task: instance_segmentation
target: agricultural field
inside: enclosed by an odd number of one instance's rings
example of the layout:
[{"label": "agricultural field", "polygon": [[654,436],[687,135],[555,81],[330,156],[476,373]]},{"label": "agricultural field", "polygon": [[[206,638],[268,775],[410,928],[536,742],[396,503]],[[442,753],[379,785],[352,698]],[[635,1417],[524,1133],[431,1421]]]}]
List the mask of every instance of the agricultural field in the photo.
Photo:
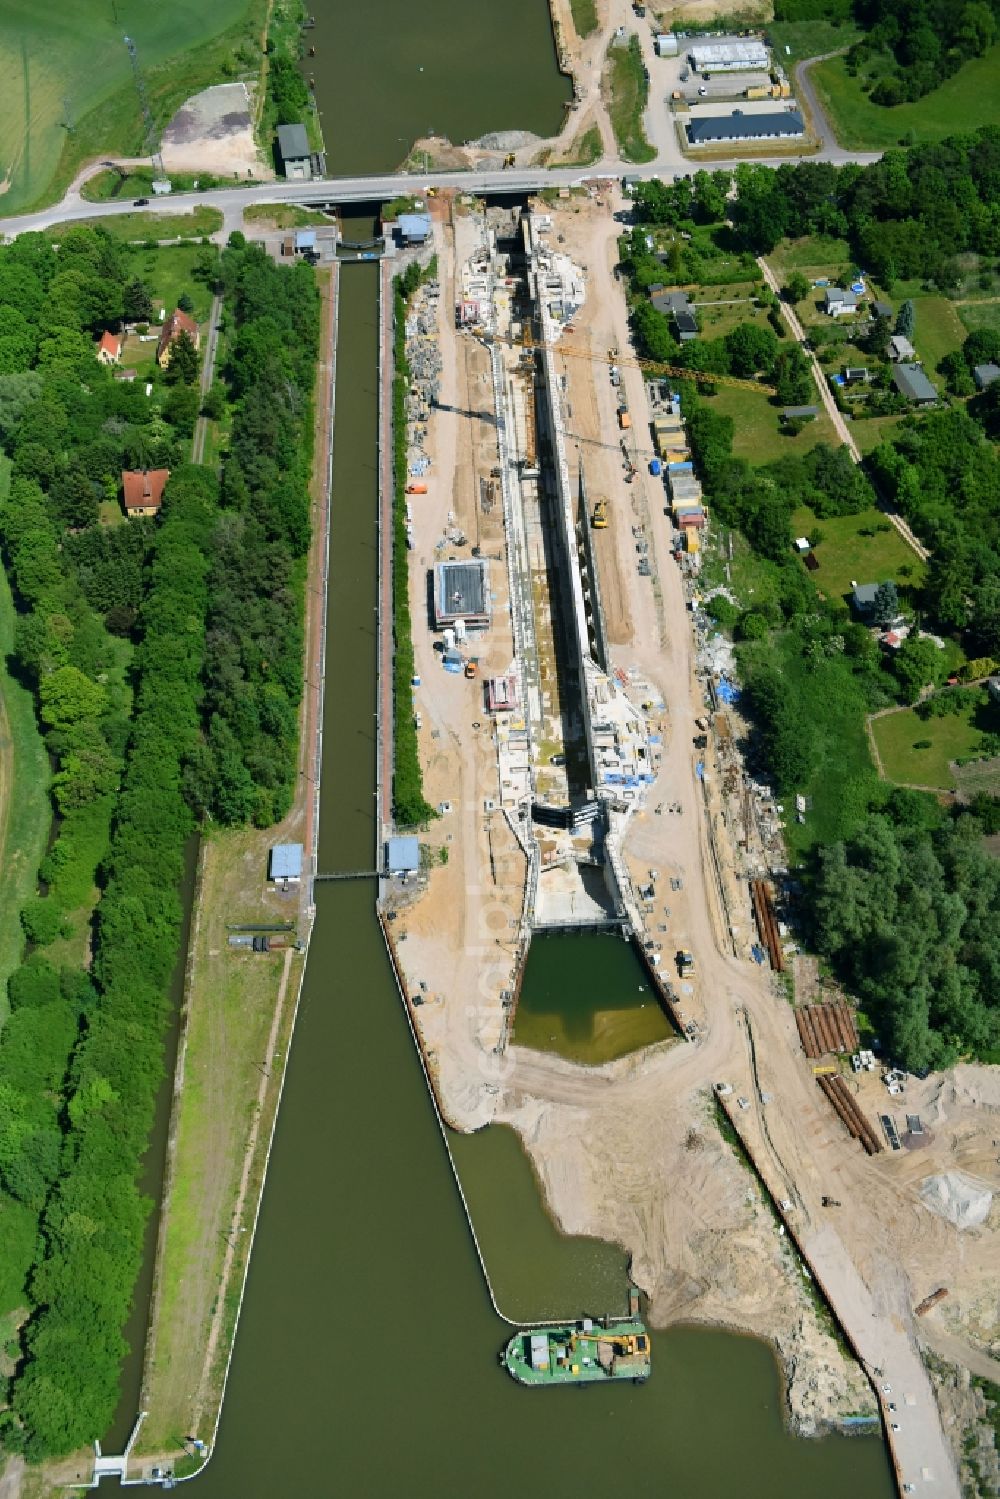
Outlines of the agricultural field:
[{"label": "agricultural field", "polygon": [[912,708],[889,713],[871,720],[871,726],[886,778],[900,784],[933,787],[953,791],[958,783],[951,763],[957,758],[976,754],[985,734],[1000,732],[1000,708],[985,702],[985,692],[980,702],[972,704],[960,713],[922,720]]},{"label": "agricultural field", "polygon": [[716,396],[708,398],[708,403],[721,414],[730,416],[734,423],[733,451],[735,456],[756,464],[766,464],[786,455],[807,452],[820,443],[837,446],[837,438],[829,417],[823,408],[816,418],[806,423],[796,436],[785,435],[781,429],[779,409],[771,404],[765,392],[758,393],[749,388],[718,386]]},{"label": "agricultural field", "polygon": [[959,132],[970,133],[982,125],[1000,125],[1000,45],[995,45],[986,54],[963,65],[959,72],[921,100],[888,108],[871,103],[858,80],[850,77],[841,56],[819,64],[812,71],[811,76],[839,143],[847,149],[873,150],[938,141]]},{"label": "agricultural field", "polygon": [[792,526],[796,535],[806,535],[818,527],[824,538],[814,550],[820,568],[811,575],[817,587],[829,600],[844,599],[850,594],[852,579],[862,583],[895,580],[905,600],[906,590],[915,589],[924,582],[925,566],[883,514],[873,509],[854,515],[818,519],[808,507],[799,507],[792,516]]},{"label": "agricultural field", "polygon": [[143,129],[130,60],[122,39],[128,33],[136,42],[150,103],[158,124],[164,124],[187,97],[206,86],[259,72],[266,0],[216,0],[209,6],[194,0],[176,0],[170,5],[154,5],[145,0],[116,0],[114,5],[81,4],[79,0],[54,0],[42,8],[22,0],[8,0],[0,11],[0,180],[5,181],[4,212],[18,212],[58,198],[81,165],[107,151],[134,156],[143,150]]}]

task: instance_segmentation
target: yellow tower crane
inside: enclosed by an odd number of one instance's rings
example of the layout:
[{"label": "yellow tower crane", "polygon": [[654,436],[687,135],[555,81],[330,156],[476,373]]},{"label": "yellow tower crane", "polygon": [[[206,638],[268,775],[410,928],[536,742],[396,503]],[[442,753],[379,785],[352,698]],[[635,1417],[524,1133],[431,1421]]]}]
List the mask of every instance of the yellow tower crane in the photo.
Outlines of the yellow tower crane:
[{"label": "yellow tower crane", "polygon": [[755,380],[689,369],[638,358],[621,357],[612,349],[605,355],[588,350],[534,340],[529,334],[518,339],[481,329],[477,331],[484,342],[501,342],[531,352],[549,350],[555,354],[586,359],[607,365],[626,366],[642,369],[654,374],[692,380],[698,383],[708,383],[755,390],[770,395],[775,393],[774,387]]}]

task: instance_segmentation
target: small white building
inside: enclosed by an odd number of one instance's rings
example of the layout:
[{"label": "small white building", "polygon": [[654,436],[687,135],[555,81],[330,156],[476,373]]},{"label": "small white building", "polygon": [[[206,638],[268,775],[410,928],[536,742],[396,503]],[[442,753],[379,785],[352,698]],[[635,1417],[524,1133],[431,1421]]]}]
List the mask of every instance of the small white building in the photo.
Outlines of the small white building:
[{"label": "small white building", "polygon": [[858,305],[857,295],[853,291],[836,287],[826,287],[824,301],[824,308],[827,314],[833,317],[838,317],[846,313],[856,313]]},{"label": "small white building", "polygon": [[754,71],[767,71],[769,67],[769,54],[766,45],[758,40],[743,38],[725,38],[709,43],[697,43],[690,51],[691,64],[697,73]]},{"label": "small white building", "polygon": [[887,350],[888,358],[894,362],[914,360],[916,352],[909,338],[903,335],[895,334],[888,341]]},{"label": "small white building", "polygon": [[673,57],[679,54],[679,46],[677,37],[671,33],[660,33],[655,36],[654,41],[657,57]]}]

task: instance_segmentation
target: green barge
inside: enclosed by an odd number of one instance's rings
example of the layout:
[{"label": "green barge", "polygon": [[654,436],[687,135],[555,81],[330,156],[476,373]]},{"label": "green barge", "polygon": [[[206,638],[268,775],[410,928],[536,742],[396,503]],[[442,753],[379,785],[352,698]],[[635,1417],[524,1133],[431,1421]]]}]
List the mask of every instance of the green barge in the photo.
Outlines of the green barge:
[{"label": "green barge", "polygon": [[511,1338],[501,1356],[501,1361],[514,1379],[527,1386],[578,1385],[618,1380],[645,1381],[651,1372],[651,1342],[644,1325],[636,1319],[600,1324],[587,1318],[571,1326],[531,1328],[520,1331]]}]

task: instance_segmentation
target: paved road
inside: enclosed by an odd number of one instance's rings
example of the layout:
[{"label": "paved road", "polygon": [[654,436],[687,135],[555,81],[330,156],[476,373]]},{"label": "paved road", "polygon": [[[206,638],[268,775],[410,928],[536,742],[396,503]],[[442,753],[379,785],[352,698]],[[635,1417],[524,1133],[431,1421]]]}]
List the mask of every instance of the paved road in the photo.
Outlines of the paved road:
[{"label": "paved road", "polygon": [[[218,343],[219,322],[221,313],[222,301],[221,295],[216,294],[213,299],[209,319],[206,350],[202,366],[200,381],[200,404],[203,405],[213,379]],[[207,431],[207,418],[199,414],[195,430],[192,451],[192,463],[199,464],[203,461],[204,448]]]},{"label": "paved road", "polygon": [[814,66],[846,52],[847,47],[798,62],[792,71],[796,97],[800,104],[804,104],[810,116],[815,133],[821,141],[824,152],[836,152],[841,150],[827,115],[818,97],[810,74]]},{"label": "paved road", "polygon": [[[205,203],[220,209],[229,225],[252,203],[333,204],[357,202],[381,202],[431,186],[474,193],[526,193],[549,187],[575,186],[597,179],[629,175],[645,179],[695,170],[698,164],[670,156],[642,166],[608,158],[587,168],[517,168],[509,170],[443,172],[420,176],[406,173],[321,179],[306,183],[283,181],[203,192],[178,194],[154,201],[144,209],[167,215],[185,213]],[[11,236],[30,231],[47,229],[65,220],[93,220],[141,211],[132,203],[91,203],[81,197],[80,178],[58,204],[31,214],[0,218],[0,234]],[[835,147],[808,158],[842,164],[850,161],[863,164],[878,160],[880,153],[849,153]],[[713,169],[734,170],[740,163],[738,159],[711,162]],[[777,166],[788,163],[788,157],[763,159],[761,165]]]}]

